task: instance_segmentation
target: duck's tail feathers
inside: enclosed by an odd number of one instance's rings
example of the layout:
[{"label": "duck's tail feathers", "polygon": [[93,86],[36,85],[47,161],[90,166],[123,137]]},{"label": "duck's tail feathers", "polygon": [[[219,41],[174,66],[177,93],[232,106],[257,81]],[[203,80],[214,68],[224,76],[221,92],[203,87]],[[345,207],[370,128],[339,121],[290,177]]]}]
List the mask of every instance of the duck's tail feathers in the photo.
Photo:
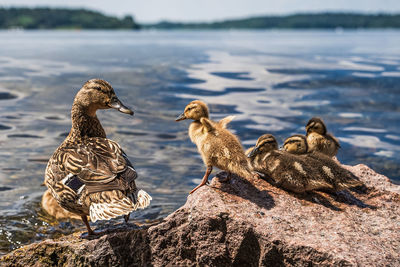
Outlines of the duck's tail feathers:
[{"label": "duck's tail feathers", "polygon": [[143,190],[140,190],[135,194],[136,198],[136,203],[134,204],[135,210],[138,209],[143,209],[149,206],[152,199],[152,198],[148,193]]},{"label": "duck's tail feathers", "polygon": [[119,197],[111,198],[96,202],[92,202],[89,209],[90,215],[90,220],[95,223],[98,220],[108,220],[123,215],[128,215],[129,213],[138,209],[143,209],[149,206],[152,197],[147,193],[143,189],[135,192],[129,196],[123,196],[121,199],[121,194],[118,194]]},{"label": "duck's tail feathers", "polygon": [[229,115],[231,116],[228,116],[220,120],[218,123],[222,128],[226,128],[227,126],[235,117],[234,115]]}]

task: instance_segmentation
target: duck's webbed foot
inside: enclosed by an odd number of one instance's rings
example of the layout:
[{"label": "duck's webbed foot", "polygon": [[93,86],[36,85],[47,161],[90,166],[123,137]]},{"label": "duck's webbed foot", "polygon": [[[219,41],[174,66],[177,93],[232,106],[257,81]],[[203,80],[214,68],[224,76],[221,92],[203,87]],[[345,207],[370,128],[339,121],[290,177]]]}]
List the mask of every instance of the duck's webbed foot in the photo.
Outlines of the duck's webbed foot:
[{"label": "duck's webbed foot", "polygon": [[207,166],[207,169],[205,174],[200,184],[192,190],[189,194],[191,194],[195,192],[196,190],[205,185],[208,183],[208,178],[211,173],[213,168],[211,167],[213,166]]}]

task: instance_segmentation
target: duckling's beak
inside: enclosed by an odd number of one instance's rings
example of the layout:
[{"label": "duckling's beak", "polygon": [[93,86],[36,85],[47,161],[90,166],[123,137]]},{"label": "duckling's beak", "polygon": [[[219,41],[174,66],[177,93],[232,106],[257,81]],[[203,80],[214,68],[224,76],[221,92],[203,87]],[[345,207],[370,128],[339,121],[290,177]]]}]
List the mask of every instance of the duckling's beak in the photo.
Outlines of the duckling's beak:
[{"label": "duckling's beak", "polygon": [[121,112],[127,114],[133,115],[134,113],[133,111],[124,105],[122,103],[117,97],[113,97],[108,105],[108,106]]},{"label": "duckling's beak", "polygon": [[246,156],[249,158],[253,157],[254,156],[260,152],[259,149],[258,145],[257,147],[256,147]]},{"label": "duckling's beak", "polygon": [[185,114],[183,113],[177,117],[176,120],[177,121],[185,120],[186,118]]}]

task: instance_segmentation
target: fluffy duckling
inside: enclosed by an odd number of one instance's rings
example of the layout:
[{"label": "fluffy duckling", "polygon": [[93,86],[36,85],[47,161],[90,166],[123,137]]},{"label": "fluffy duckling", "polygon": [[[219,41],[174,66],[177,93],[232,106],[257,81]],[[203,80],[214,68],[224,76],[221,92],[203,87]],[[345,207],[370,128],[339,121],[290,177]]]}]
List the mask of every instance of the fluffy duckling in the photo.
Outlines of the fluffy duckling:
[{"label": "fluffy duckling", "polygon": [[113,108],[123,113],[133,115],[133,111],[123,105],[116,95],[113,88],[108,82],[98,79],[93,79],[86,82],[76,95],[71,109],[72,127],[69,134],[64,141],[56,150],[49,160],[45,174],[45,184],[59,205],[70,212],[79,215],[85,224],[89,235],[93,234],[87,219],[88,215],[93,222],[100,220],[108,220],[124,214],[127,222],[130,212],[139,208],[143,209],[149,205],[151,198],[146,192],[137,188],[135,182],[137,174],[127,156],[118,143],[106,138],[105,132],[96,115],[96,110]]},{"label": "fluffy duckling", "polygon": [[331,157],[336,155],[340,146],[339,141],[332,135],[328,133],[325,125],[322,119],[315,117],[309,120],[306,126],[307,139],[308,147],[308,152],[312,152],[316,151],[327,155]]},{"label": "fluffy duckling", "polygon": [[269,134],[265,134],[258,139],[255,147],[248,156],[254,171],[261,173],[272,179],[276,185],[292,192],[299,193],[316,190],[324,190],[339,191],[348,188],[363,185],[360,181],[354,179],[354,175],[350,172],[337,165],[332,159],[324,155],[314,153],[302,155],[291,154],[284,151],[279,151],[277,142],[273,135]]},{"label": "fluffy duckling", "polygon": [[199,188],[207,183],[208,177],[212,171],[213,167],[216,167],[229,173],[226,181],[230,179],[232,173],[236,174],[242,177],[249,178],[253,176],[249,164],[238,137],[236,136],[226,129],[227,124],[233,119],[233,116],[229,116],[217,122],[213,121],[209,119],[209,111],[207,105],[203,102],[199,100],[194,100],[186,106],[184,112],[175,120],[178,121],[189,119],[193,120],[189,127],[189,135],[192,142],[196,144],[199,152],[207,169],[201,183],[190,192],[190,194],[194,192]]},{"label": "fluffy duckling", "polygon": [[292,136],[291,136],[285,140],[283,145],[282,150],[294,154],[306,154],[308,151],[307,137],[303,135],[297,134]]}]

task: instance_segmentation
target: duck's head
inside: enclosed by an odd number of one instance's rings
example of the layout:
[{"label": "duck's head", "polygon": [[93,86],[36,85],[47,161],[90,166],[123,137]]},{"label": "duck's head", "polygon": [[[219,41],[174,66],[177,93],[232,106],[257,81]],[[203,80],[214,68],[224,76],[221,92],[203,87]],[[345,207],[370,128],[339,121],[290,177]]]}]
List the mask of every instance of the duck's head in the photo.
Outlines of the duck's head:
[{"label": "duck's head", "polygon": [[288,138],[284,141],[283,150],[293,154],[303,154],[307,153],[308,148],[307,141],[306,137],[303,135],[294,135]]},{"label": "duck's head", "polygon": [[323,120],[317,117],[312,117],[308,122],[306,126],[306,130],[307,134],[314,132],[318,133],[322,135],[325,135],[327,131],[324,123]]},{"label": "duck's head", "polygon": [[176,121],[179,121],[187,119],[191,119],[197,121],[204,117],[208,119],[209,114],[207,105],[203,102],[199,100],[195,100],[191,102],[185,107],[185,108],[184,112],[179,116],[176,119]]},{"label": "duck's head", "polygon": [[255,156],[259,154],[264,154],[270,151],[279,149],[278,148],[278,144],[274,136],[270,134],[265,134],[258,138],[255,148],[246,156],[250,158]]},{"label": "duck's head", "polygon": [[99,79],[91,79],[84,84],[77,94],[74,100],[74,105],[77,105],[85,109],[89,116],[95,116],[96,111],[99,109],[107,109],[112,108],[124,113],[132,115],[135,113],[123,104],[118,98],[115,93],[111,85],[106,81]]}]

